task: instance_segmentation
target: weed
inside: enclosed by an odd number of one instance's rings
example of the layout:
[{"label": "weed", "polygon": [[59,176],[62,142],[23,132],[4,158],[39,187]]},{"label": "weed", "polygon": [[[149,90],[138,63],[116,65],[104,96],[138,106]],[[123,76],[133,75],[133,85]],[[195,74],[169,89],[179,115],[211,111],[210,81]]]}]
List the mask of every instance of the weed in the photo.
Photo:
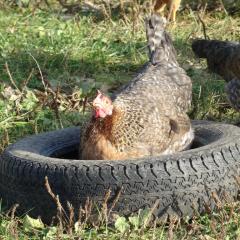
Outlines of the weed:
[{"label": "weed", "polygon": [[[128,81],[147,60],[145,34],[142,14],[144,10],[136,1],[128,6],[122,1],[116,7],[104,5],[105,11],[102,18],[98,18],[93,12],[87,16],[82,12],[72,14],[74,9],[66,8],[66,10],[57,11],[58,2],[50,1],[39,1],[40,5],[36,7],[35,2],[28,8],[23,6],[13,9],[4,5],[5,9],[0,11],[0,151],[4,150],[9,144],[27,135],[74,125],[81,125],[90,112],[90,102],[97,88],[110,94],[117,88]],[[214,214],[210,211],[206,215],[182,220],[174,219],[167,223],[153,222],[150,228],[148,223],[149,218],[144,217],[146,213],[141,212],[128,218],[120,216],[113,216],[112,210],[114,205],[108,207],[108,194],[96,221],[90,225],[93,204],[89,198],[83,209],[78,209],[78,219],[75,223],[72,213],[76,211],[69,202],[67,210],[63,210],[58,198],[52,193],[49,185],[48,192],[54,197],[59,212],[57,217],[58,225],[46,226],[28,217],[16,217],[14,207],[9,214],[0,211],[0,239],[128,239],[240,239],[239,222],[239,202],[222,205],[218,202],[218,197],[214,196],[215,201],[219,204],[219,208]],[[210,73],[206,70],[206,63],[195,58],[191,50],[191,39],[203,37],[202,25],[194,11],[187,10],[182,14],[178,15],[177,27],[169,26],[178,54],[179,61],[193,81],[193,106],[189,114],[193,119],[204,119],[234,123],[239,119],[239,114],[230,107],[226,100],[224,89],[225,82],[218,76]],[[204,23],[206,36],[214,39],[239,41],[240,25],[239,18],[233,18],[225,14],[218,13],[210,15],[203,11],[200,16]],[[114,16],[114,10],[121,7],[120,17]],[[47,3],[51,4],[52,10],[46,10]]]}]

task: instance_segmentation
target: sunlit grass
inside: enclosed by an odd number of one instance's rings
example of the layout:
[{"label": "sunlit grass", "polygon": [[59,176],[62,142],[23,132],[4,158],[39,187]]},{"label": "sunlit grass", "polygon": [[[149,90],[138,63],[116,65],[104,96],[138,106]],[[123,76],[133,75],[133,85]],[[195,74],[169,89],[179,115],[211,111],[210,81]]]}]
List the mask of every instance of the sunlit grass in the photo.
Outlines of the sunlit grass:
[{"label": "sunlit grass", "polygon": [[[91,97],[97,88],[110,93],[133,77],[136,72],[147,60],[147,52],[143,18],[139,17],[134,33],[132,22],[121,19],[97,21],[94,16],[73,16],[66,20],[66,16],[61,13],[36,10],[34,14],[28,10],[0,10],[0,140],[0,148],[1,152],[9,144],[22,137],[31,134],[58,128],[81,124],[85,116],[83,112],[84,101]],[[46,226],[40,230],[27,231],[24,227],[24,219],[7,216],[5,211],[1,211],[0,224],[0,239],[58,239],[67,239],[81,236],[82,239],[119,239],[123,238],[134,239],[166,239],[172,235],[174,239],[233,239],[239,238],[239,207],[236,203],[233,214],[229,207],[215,214],[211,214],[188,221],[173,224],[173,231],[169,231],[169,225],[162,225],[146,229],[142,232],[134,227],[128,219],[123,220],[130,226],[131,231],[123,233],[112,225],[106,230],[105,225],[98,228],[83,228],[81,234],[75,232],[72,236],[64,234],[58,237],[56,228],[50,228]],[[206,69],[206,62],[195,58],[191,50],[191,41],[195,38],[203,37],[202,26],[197,19],[196,14],[192,12],[179,15],[177,24],[168,27],[178,53],[178,59],[181,65],[192,79],[193,83],[193,107],[189,114],[194,119],[206,119],[233,123],[239,119],[239,114],[228,105],[224,90],[225,83],[219,76],[209,73]],[[208,36],[213,39],[240,41],[240,19],[216,14],[215,16],[206,15],[202,17],[206,25]],[[60,102],[56,105],[53,94],[49,92],[44,100],[39,97],[46,90],[47,84],[54,94],[59,87]],[[79,105],[73,105],[79,101]],[[228,220],[227,216],[232,216]]]}]

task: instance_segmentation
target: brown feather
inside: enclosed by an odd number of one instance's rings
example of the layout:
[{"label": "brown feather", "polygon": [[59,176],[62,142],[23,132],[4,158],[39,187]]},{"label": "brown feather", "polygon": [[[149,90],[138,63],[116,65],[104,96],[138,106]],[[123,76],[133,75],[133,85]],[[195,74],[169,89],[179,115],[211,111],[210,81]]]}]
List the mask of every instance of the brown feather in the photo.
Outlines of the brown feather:
[{"label": "brown feather", "polygon": [[166,154],[184,150],[189,147],[193,139],[193,134],[187,112],[191,104],[192,85],[191,80],[177,62],[176,57],[176,53],[169,35],[165,30],[165,21],[160,17],[156,15],[152,15],[146,22],[147,34],[149,49],[150,60],[141,70],[136,77],[123,87],[112,97],[113,109],[112,115],[104,118],[92,118],[89,122],[81,139],[81,159],[133,159],[155,155]]}]

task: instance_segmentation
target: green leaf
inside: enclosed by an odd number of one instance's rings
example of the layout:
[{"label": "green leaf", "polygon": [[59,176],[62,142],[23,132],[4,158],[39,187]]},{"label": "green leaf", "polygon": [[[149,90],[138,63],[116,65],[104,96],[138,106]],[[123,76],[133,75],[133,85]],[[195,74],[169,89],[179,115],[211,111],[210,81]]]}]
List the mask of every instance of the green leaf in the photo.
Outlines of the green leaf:
[{"label": "green leaf", "polygon": [[139,229],[140,225],[140,218],[137,216],[132,216],[134,217],[129,217],[129,222],[133,225],[134,229],[135,230]]},{"label": "green leaf", "polygon": [[21,0],[22,3],[26,5],[29,4],[30,0]]},{"label": "green leaf", "polygon": [[45,31],[44,27],[40,26],[40,28],[39,26],[37,30],[38,30],[39,37],[41,37],[41,38],[46,36],[46,29]]},{"label": "green leaf", "polygon": [[115,223],[115,227],[119,232],[124,233],[130,229],[130,226],[127,222],[127,221],[125,217],[118,217]]},{"label": "green leaf", "polygon": [[0,227],[0,228],[7,229],[7,227],[9,223],[7,221],[3,220],[2,222],[1,220]]},{"label": "green leaf", "polygon": [[27,232],[32,230],[33,229],[44,229],[44,225],[42,221],[40,219],[36,219],[29,217],[31,216],[26,215],[23,220],[23,227],[26,232],[27,230]]},{"label": "green leaf", "polygon": [[48,230],[47,235],[46,233],[45,239],[55,239],[57,232],[57,227],[50,227]]},{"label": "green leaf", "polygon": [[74,225],[74,230],[76,233],[80,233],[82,229],[79,222],[77,221]]},{"label": "green leaf", "polygon": [[145,210],[140,209],[137,216],[133,216],[128,218],[129,221],[134,228],[134,230],[138,230],[141,227],[145,228],[148,222],[150,216],[150,212],[149,209],[145,209]]},{"label": "green leaf", "polygon": [[31,110],[35,107],[37,102],[38,102],[38,100],[34,93],[31,91],[27,90],[26,95],[22,102],[21,107],[21,109],[27,110],[27,111]]},{"label": "green leaf", "polygon": [[17,122],[11,122],[17,127],[23,127],[29,125],[29,122],[17,121],[19,122],[15,121]]},{"label": "green leaf", "polygon": [[140,225],[143,225],[144,229],[145,228],[150,216],[150,210],[148,209],[143,209],[145,210],[140,210],[139,213]]}]

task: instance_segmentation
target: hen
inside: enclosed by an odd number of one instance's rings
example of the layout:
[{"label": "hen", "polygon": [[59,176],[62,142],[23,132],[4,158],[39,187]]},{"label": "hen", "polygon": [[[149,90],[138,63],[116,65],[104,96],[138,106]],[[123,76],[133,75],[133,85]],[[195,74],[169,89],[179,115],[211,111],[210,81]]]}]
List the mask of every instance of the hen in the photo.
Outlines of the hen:
[{"label": "hen", "polygon": [[80,147],[80,159],[111,159],[115,160],[132,159],[154,155],[168,154],[187,149],[190,145],[194,136],[187,112],[190,106],[191,102],[192,85],[191,80],[177,62],[174,48],[170,37],[165,30],[166,20],[156,15],[152,15],[146,22],[146,29],[150,59],[141,70],[139,74],[110,98],[98,91],[98,96],[93,100],[93,105],[95,112],[82,135]]},{"label": "hen", "polygon": [[228,98],[231,104],[236,110],[240,111],[240,45],[238,42],[234,42],[214,40],[205,40],[199,39],[201,40],[195,40],[192,44],[192,48],[196,56],[200,58],[206,58],[209,70],[221,76],[226,80],[227,84],[225,88]]},{"label": "hen", "polygon": [[154,7],[154,11],[159,12],[163,12],[165,8],[166,4],[167,6],[169,11],[168,14],[167,19],[172,21],[175,22],[176,18],[176,12],[178,11],[181,1],[182,0],[156,0],[155,3]]}]

